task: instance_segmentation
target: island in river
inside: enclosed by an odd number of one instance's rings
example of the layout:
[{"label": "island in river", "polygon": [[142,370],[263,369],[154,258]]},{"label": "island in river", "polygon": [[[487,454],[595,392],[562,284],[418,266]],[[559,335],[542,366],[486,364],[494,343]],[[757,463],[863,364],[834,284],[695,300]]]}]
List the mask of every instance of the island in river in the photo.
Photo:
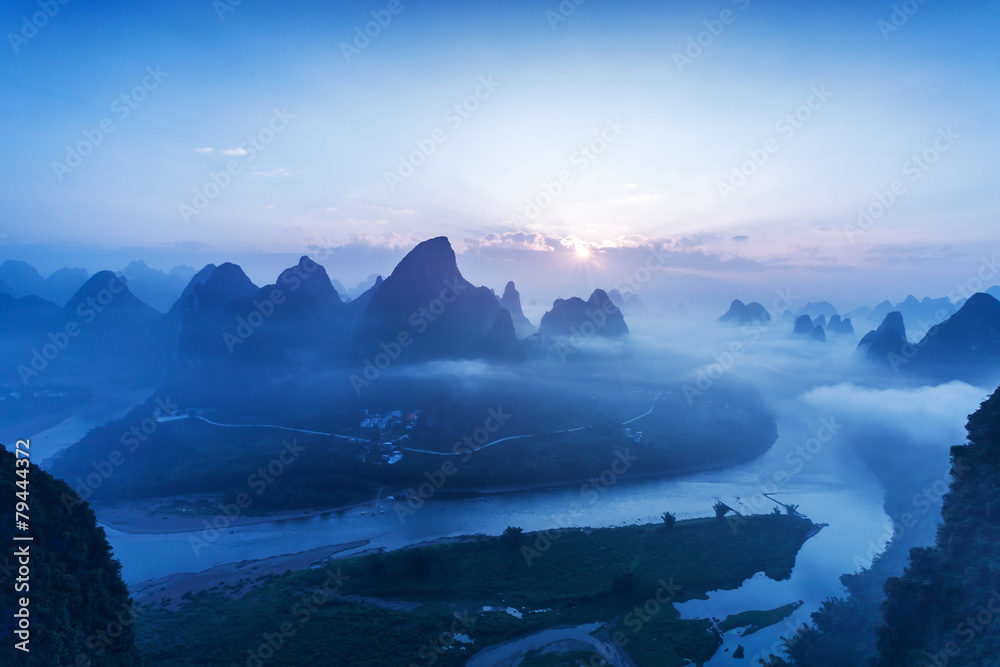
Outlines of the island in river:
[{"label": "island in river", "polygon": [[[513,527],[498,537],[473,536],[390,551],[321,559],[307,568],[279,573],[245,567],[246,577],[211,580],[192,578],[187,592],[178,597],[183,581],[148,582],[134,589],[140,610],[137,623],[146,665],[382,665],[575,664],[661,666],[705,663],[722,645],[718,619],[682,619],[674,605],[720,589],[734,589],[760,571],[775,581],[790,577],[798,550],[820,527],[800,515],[771,514],[704,519],[599,529],[564,529],[526,534]],[[764,615],[752,615],[755,626]]]}]

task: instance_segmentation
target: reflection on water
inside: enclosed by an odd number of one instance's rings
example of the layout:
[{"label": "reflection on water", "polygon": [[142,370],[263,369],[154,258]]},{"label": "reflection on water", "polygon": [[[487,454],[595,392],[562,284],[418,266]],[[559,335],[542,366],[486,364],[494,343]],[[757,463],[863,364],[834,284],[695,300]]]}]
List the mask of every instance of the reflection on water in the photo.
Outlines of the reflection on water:
[{"label": "reflection on water", "polygon": [[[380,514],[369,507],[293,520],[261,523],[213,533],[129,534],[107,528],[108,537],[123,565],[123,577],[130,583],[178,572],[197,572],[219,564],[295,552],[367,538],[370,547],[396,548],[443,537],[480,533],[498,535],[510,524],[531,532],[570,525],[598,527],[657,522],[665,510],[682,519],[711,515],[714,502],[719,499],[742,512],[768,512],[774,505],[759,495],[776,489],[761,483],[777,481],[778,500],[799,505],[799,511],[827,527],[803,546],[790,581],[772,582],[759,574],[737,591],[712,592],[707,600],[690,601],[678,606],[685,617],[723,617],[749,609],[771,609],[800,599],[806,603],[789,619],[799,626],[826,596],[842,594],[838,576],[869,563],[888,520],[882,509],[883,494],[877,480],[848,451],[847,436],[834,437],[800,466],[790,453],[816,434],[819,415],[779,421],[779,442],[758,460],[731,469],[660,480],[620,481],[599,493],[582,494],[579,488],[547,490],[470,500],[434,496],[419,510],[400,519],[391,500],[379,502]],[[729,657],[738,642],[746,646],[748,658],[788,631],[782,623],[748,637],[727,637],[728,654],[721,650],[713,662]]]}]

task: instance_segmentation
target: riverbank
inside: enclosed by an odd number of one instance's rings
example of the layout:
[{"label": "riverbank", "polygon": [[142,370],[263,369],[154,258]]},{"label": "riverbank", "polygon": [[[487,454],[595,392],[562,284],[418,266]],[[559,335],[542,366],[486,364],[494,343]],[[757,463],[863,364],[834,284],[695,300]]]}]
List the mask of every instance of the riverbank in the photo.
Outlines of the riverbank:
[{"label": "riverbank", "polygon": [[[171,534],[214,530],[213,519],[221,513],[219,497],[200,494],[170,496],[134,501],[105,502],[97,501],[90,502],[101,525],[124,533],[141,534]],[[245,514],[226,518],[226,529],[270,522],[294,521],[345,513],[354,510],[370,511],[373,516],[381,513],[392,512],[393,503],[402,501],[388,500],[388,496],[403,495],[405,490],[396,490],[394,494],[380,493],[378,498],[339,506],[257,514]],[[449,488],[445,486],[433,490],[433,496],[463,500],[483,500],[515,494],[525,495],[583,487],[594,482],[594,478],[582,478],[565,482],[471,488]],[[616,482],[625,483],[642,481],[679,479],[699,474],[708,475],[759,459],[765,451],[707,466],[695,466],[677,470],[651,471],[616,475]]]},{"label": "riverbank", "polygon": [[[276,664],[304,664],[321,656],[325,665],[423,664],[430,654],[440,666],[460,665],[480,650],[552,628],[596,624],[641,667],[707,660],[722,641],[709,619],[681,619],[673,604],[705,596],[709,590],[735,588],[759,571],[774,579],[787,578],[814,524],[801,516],[759,515],[740,518],[739,523],[713,519],[680,520],[673,528],[658,524],[595,529],[568,529],[493,537],[463,537],[387,552],[322,560],[321,566],[262,578],[258,585],[236,596],[222,586],[183,596],[178,611],[159,605],[154,594],[141,606],[139,636],[161,638],[142,647],[148,665],[189,665],[181,655],[197,656],[198,666],[242,664],[260,643],[258,639],[287,617],[294,634],[287,637]],[[308,623],[298,622],[292,610],[298,602],[313,600]],[[165,637],[184,637],[185,651],[178,651]],[[533,650],[539,647],[518,645],[518,650]],[[331,589],[317,598],[310,595],[324,589]],[[303,561],[322,554],[314,550]]]}]

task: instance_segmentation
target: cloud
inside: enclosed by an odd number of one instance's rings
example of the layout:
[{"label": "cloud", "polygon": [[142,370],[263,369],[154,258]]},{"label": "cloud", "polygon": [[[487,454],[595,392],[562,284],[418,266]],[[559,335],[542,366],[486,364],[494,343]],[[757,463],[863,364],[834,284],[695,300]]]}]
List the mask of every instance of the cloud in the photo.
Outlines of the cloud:
[{"label": "cloud", "polygon": [[269,171],[257,171],[252,173],[256,177],[263,177],[268,178],[292,176],[303,172],[300,170],[293,170],[285,168],[280,168]]},{"label": "cloud", "polygon": [[243,148],[239,147],[233,148],[225,149],[221,152],[225,155],[230,156],[242,156],[247,155],[247,151]]},{"label": "cloud", "polygon": [[209,147],[200,147],[202,148],[198,148],[194,149],[196,153],[208,154],[213,152],[215,148]]},{"label": "cloud", "polygon": [[847,384],[816,388],[803,395],[802,400],[809,405],[823,410],[847,422],[850,427],[867,429],[871,426],[888,427],[907,435],[914,444],[946,448],[965,442],[965,417],[975,411],[988,396],[990,391],[956,381],[945,384],[908,389],[876,389]]}]

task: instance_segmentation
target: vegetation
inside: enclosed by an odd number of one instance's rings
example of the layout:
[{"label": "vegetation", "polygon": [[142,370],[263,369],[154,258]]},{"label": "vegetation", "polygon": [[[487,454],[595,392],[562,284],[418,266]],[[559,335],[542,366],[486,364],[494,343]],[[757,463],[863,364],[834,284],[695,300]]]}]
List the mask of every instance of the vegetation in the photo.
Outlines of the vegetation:
[{"label": "vegetation", "polygon": [[[1000,559],[1000,398],[999,390],[968,420],[969,444],[951,448],[952,480],[942,508],[943,523],[938,530],[935,547],[911,549],[909,565],[901,575],[907,552],[905,545],[934,530],[934,521],[926,521],[897,536],[867,570],[842,577],[848,596],[828,600],[812,615],[813,625],[802,629],[787,644],[787,661],[774,659],[772,665],[818,666],[895,665],[1000,665],[1000,626],[990,608],[993,592],[1000,590],[1000,574],[995,565]],[[913,511],[912,491],[902,498],[887,496],[887,512],[898,521],[903,509]],[[924,479],[917,488],[926,488],[930,480]],[[1000,599],[991,603],[999,610]]]},{"label": "vegetation", "polygon": [[[358,665],[416,664],[461,665],[477,650],[551,627],[600,621],[609,624],[608,633],[643,667],[705,662],[717,649],[722,640],[708,619],[681,619],[673,605],[717,589],[733,589],[758,571],[778,580],[790,576],[796,554],[814,526],[804,517],[747,516],[737,529],[711,519],[679,521],[671,532],[654,525],[586,530],[578,529],[521,534],[521,547],[511,550],[503,537],[474,537],[379,554],[379,568],[372,567],[372,556],[350,558],[264,580],[238,598],[220,590],[197,593],[174,611],[159,604],[147,604],[138,620],[143,653],[149,665],[210,667],[242,664],[286,618],[294,631],[266,665]],[[295,604],[328,587],[332,571],[339,584],[335,595],[326,594],[305,623],[295,614]],[[539,655],[532,658],[564,665],[563,656]],[[457,643],[455,633],[471,636],[475,644]],[[499,610],[517,609],[521,619]]]},{"label": "vegetation", "polygon": [[[65,508],[61,498],[72,493],[66,484],[32,464],[27,468],[16,468],[15,454],[0,446],[0,524],[5,546],[29,544],[30,572],[27,590],[15,592],[14,580],[17,564],[8,550],[1,580],[0,608],[6,610],[0,633],[6,655],[17,654],[4,664],[46,667],[53,665],[87,664],[111,667],[133,667],[141,664],[135,647],[132,605],[128,592],[120,576],[120,564],[113,558],[103,530],[97,526],[94,514],[87,503],[76,506],[70,514]],[[22,596],[29,598],[30,626],[29,654],[14,650],[14,613]],[[16,503],[26,488],[27,492],[29,531],[17,533],[33,537],[31,542],[13,542]],[[16,470],[28,470],[22,477]]]},{"label": "vegetation", "polygon": [[737,628],[744,628],[742,636],[754,634],[760,630],[780,622],[804,604],[800,601],[781,606],[775,609],[763,611],[757,610],[752,610],[729,616],[717,625],[719,630],[724,633]]},{"label": "vegetation", "polygon": [[668,528],[673,528],[677,521],[676,517],[673,513],[669,512],[663,512],[662,518],[664,525]]},{"label": "vegetation", "polygon": [[[124,461],[93,493],[93,500],[112,501],[201,494],[233,503],[241,492],[249,494],[253,502],[244,512],[248,515],[287,510],[338,507],[374,499],[380,490],[417,495],[426,473],[440,470],[445,460],[453,467],[439,477],[444,480],[443,493],[522,485],[569,484],[597,477],[613,468],[616,477],[640,471],[668,473],[743,461],[766,451],[776,438],[775,419],[755,391],[716,384],[693,411],[680,391],[642,385],[610,392],[563,377],[532,377],[530,381],[491,384],[489,390],[456,396],[454,387],[437,380],[382,379],[362,401],[353,394],[333,397],[316,387],[283,386],[280,395],[229,404],[218,396],[197,401],[175,386],[161,392],[185,411],[205,410],[213,421],[224,424],[273,424],[351,436],[357,440],[267,428],[215,426],[195,418],[156,423],[156,430],[123,448],[122,436],[154,415],[155,401],[138,406],[123,418],[94,429],[53,463],[53,474],[72,481],[93,472],[91,464],[119,453]],[[364,411],[421,410],[413,429],[381,435],[375,429],[358,427]],[[379,454],[366,452],[372,441],[389,440],[406,434],[401,446],[460,454],[451,457],[405,450],[401,461],[384,465]],[[286,443],[293,441],[301,450],[261,492],[259,471],[281,455]],[[649,409],[659,391],[652,413],[629,425],[643,434],[638,440],[627,436],[621,422]],[[505,417],[494,433],[482,428],[491,412],[499,408]],[[487,441],[522,434],[533,436],[508,440],[496,447],[479,447]]]}]

